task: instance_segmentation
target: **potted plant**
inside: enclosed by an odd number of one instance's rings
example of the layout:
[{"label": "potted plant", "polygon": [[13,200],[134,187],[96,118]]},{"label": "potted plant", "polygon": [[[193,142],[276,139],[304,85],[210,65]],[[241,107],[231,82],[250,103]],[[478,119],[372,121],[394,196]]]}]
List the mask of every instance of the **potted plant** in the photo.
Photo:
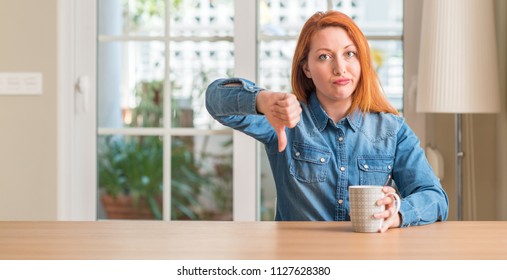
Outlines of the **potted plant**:
[{"label": "potted plant", "polygon": [[162,219],[162,149],[160,141],[156,138],[150,137],[143,138],[139,137],[135,137],[128,140],[119,137],[109,136],[103,139],[105,150],[100,154],[99,167],[99,180],[101,200],[107,214],[108,218],[117,219]]}]

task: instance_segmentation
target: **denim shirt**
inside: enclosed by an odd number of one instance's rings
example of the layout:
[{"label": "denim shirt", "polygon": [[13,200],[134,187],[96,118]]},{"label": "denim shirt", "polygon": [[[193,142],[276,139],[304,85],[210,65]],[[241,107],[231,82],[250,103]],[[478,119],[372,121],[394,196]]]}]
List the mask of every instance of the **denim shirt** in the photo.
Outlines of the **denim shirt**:
[{"label": "denim shirt", "polygon": [[[286,128],[287,146],[283,152],[278,152],[278,142],[276,133],[265,117],[256,111],[256,97],[261,88],[248,80],[237,78],[216,80],[208,88],[206,94],[206,106],[210,114],[222,124],[250,135],[264,144],[269,160],[276,185],[277,198],[275,219],[286,221],[299,220],[344,221],[350,220],[348,187],[352,185],[384,185],[390,173],[402,200],[400,209],[401,219],[401,227],[426,224],[447,219],[448,211],[448,198],[426,159],[424,152],[417,137],[401,117],[387,113],[365,113],[355,111],[336,123],[324,111],[313,92],[307,103],[301,103],[302,111],[300,122],[293,128]],[[243,86],[224,86],[232,83],[241,83]]]}]

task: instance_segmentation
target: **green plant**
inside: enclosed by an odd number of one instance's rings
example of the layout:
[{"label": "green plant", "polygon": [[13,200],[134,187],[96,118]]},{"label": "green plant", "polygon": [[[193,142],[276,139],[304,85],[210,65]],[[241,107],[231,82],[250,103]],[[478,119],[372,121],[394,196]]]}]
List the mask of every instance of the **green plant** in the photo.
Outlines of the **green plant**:
[{"label": "green plant", "polygon": [[101,191],[116,198],[120,195],[126,195],[132,197],[137,207],[142,199],[146,200],[155,219],[162,219],[162,214],[160,205],[162,190],[162,145],[160,140],[155,137],[133,137],[129,139],[125,139],[113,136],[107,136],[102,140],[103,149],[99,156],[99,182]]},{"label": "green plant", "polygon": [[163,127],[163,81],[159,80],[154,80],[152,81],[142,81],[137,84],[134,90],[135,97],[138,104],[137,107],[133,108],[131,112],[131,122],[127,125],[130,127]]},{"label": "green plant", "polygon": [[201,190],[201,186],[210,182],[207,177],[200,173],[199,163],[195,161],[195,155],[192,153],[193,141],[192,137],[174,137],[171,144],[172,148],[171,165],[171,186],[172,190],[171,195],[171,203],[173,208],[171,212],[172,217],[171,218],[176,220],[183,219],[198,219],[200,216],[200,209],[195,209],[198,204],[197,198]]},{"label": "green plant", "polygon": [[[232,171],[233,164],[231,155],[225,154],[213,154],[205,154],[205,157],[213,158],[214,162],[214,169],[213,171],[215,176],[213,181],[210,185],[210,189],[213,195],[216,207],[219,213],[232,213],[232,203],[233,199],[232,197],[233,193],[232,188],[232,177],[233,169]],[[222,143],[222,150],[230,150],[233,143],[231,139]]]}]

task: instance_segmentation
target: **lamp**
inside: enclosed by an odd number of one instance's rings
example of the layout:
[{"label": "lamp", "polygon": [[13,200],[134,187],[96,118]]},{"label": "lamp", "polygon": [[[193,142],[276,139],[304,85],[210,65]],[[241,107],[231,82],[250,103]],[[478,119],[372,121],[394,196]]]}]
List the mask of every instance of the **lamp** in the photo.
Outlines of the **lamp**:
[{"label": "lamp", "polygon": [[418,76],[417,111],[432,113],[455,113],[456,168],[457,220],[462,220],[462,163],[463,153],[461,145],[461,114],[476,113],[495,113],[500,111],[500,102],[496,43],[494,19],[494,8],[492,0],[424,0],[423,7]]}]

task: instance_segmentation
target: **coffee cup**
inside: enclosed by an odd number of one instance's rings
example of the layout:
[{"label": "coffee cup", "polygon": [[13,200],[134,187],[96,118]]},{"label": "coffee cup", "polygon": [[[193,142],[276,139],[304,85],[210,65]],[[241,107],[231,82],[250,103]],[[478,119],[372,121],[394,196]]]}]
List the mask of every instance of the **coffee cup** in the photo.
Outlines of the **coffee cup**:
[{"label": "coffee cup", "polygon": [[[371,185],[362,185],[360,186],[349,186],[350,216],[354,232],[378,232],[385,222],[390,222],[398,214],[401,204],[401,198],[395,193],[387,193],[382,192],[383,186]],[[396,206],[395,211],[388,219],[378,219],[374,217],[374,214],[379,213],[385,210],[385,205],[377,205],[377,201],[387,196],[391,196],[396,200],[395,203]]]}]

